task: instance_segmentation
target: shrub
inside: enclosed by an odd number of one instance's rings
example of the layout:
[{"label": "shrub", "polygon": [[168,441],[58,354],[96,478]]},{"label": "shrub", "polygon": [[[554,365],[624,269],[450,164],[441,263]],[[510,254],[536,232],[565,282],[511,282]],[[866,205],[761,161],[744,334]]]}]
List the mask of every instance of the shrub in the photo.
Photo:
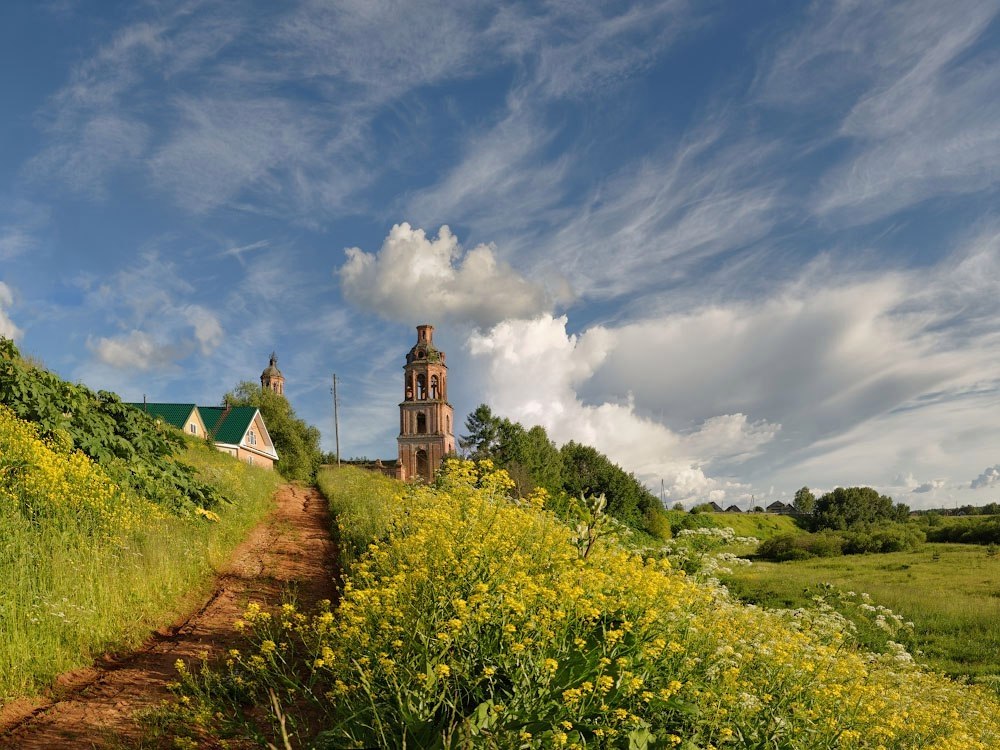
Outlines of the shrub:
[{"label": "shrub", "polygon": [[904,551],[913,549],[925,541],[925,533],[914,525],[906,524],[893,524],[867,528],[845,533],[844,554],[877,553],[886,553]]},{"label": "shrub", "polygon": [[841,535],[830,532],[824,532],[815,534],[801,533],[787,533],[776,536],[761,543],[758,548],[757,555],[761,558],[778,562],[808,559],[814,557],[831,557],[843,554],[844,544],[844,539]]},{"label": "shrub", "polygon": [[972,544],[1000,544],[1000,518],[990,517],[988,518],[967,518],[945,525],[936,526],[927,530],[927,541],[936,542],[952,542]]}]

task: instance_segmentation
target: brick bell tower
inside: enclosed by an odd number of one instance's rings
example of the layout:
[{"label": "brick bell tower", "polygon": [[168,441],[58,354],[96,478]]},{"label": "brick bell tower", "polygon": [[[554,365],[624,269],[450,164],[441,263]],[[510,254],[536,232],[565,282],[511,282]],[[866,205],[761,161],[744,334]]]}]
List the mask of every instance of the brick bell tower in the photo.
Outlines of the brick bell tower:
[{"label": "brick bell tower", "polygon": [[279,395],[284,396],[284,386],[285,378],[277,367],[277,355],[272,351],[269,366],[263,371],[260,378],[262,389],[270,390]]},{"label": "brick bell tower", "polygon": [[403,480],[421,479],[430,482],[444,457],[455,452],[455,441],[453,431],[453,408],[447,400],[447,368],[445,364],[445,353],[436,349],[433,344],[433,325],[417,325],[417,342],[407,354],[404,369],[404,401],[400,403],[400,433],[398,439],[399,454],[397,476]]}]

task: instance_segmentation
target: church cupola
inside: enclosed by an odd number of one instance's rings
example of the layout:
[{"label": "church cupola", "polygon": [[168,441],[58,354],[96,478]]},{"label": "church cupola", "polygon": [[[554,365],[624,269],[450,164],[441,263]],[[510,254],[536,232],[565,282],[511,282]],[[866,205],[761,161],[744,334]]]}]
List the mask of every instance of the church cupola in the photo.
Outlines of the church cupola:
[{"label": "church cupola", "polygon": [[400,404],[399,465],[399,478],[406,480],[419,478],[430,482],[444,457],[455,452],[455,441],[453,431],[453,409],[447,400],[447,370],[445,354],[433,345],[433,325],[417,325],[417,341],[407,354],[404,369],[404,401]]},{"label": "church cupola", "polygon": [[279,395],[284,396],[284,377],[277,367],[277,355],[272,351],[270,358],[270,362],[267,368],[262,372],[260,380],[263,389],[270,390]]}]

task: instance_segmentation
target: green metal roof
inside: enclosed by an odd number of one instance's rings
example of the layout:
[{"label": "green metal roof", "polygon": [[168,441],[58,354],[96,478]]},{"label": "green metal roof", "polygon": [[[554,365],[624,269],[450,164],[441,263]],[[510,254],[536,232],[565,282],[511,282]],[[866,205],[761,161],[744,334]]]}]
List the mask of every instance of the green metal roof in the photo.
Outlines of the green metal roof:
[{"label": "green metal roof", "polygon": [[245,434],[258,410],[252,406],[237,406],[231,408],[227,414],[224,407],[198,407],[206,426],[215,442],[233,445],[238,445]]},{"label": "green metal roof", "polygon": [[182,430],[186,429],[187,421],[192,412],[196,408],[196,404],[156,403],[143,403],[129,402],[130,405],[146,412],[150,415]]}]

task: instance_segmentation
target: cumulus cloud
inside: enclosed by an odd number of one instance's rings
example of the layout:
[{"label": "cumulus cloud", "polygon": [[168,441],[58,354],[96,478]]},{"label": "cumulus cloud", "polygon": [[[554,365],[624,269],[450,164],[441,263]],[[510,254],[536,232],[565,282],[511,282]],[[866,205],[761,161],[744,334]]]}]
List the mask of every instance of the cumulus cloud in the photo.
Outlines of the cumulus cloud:
[{"label": "cumulus cloud", "polygon": [[507,318],[524,318],[533,316],[548,308],[547,295],[543,287],[524,278],[496,256],[494,246],[481,244],[465,252],[447,225],[441,227],[436,238],[429,238],[423,230],[404,222],[393,226],[378,253],[367,253],[357,247],[346,249],[347,261],[339,271],[342,291],[347,299],[360,307],[374,311],[384,317],[408,321],[449,318],[487,327]]},{"label": "cumulus cloud", "polygon": [[176,348],[156,341],[153,337],[142,331],[134,330],[127,334],[115,337],[102,337],[88,342],[88,346],[96,355],[100,361],[115,368],[126,369],[134,369],[145,371],[172,364],[178,355]]},{"label": "cumulus cloud", "polygon": [[820,259],[783,284],[772,287],[768,296],[672,306],[665,298],[660,309],[648,302],[641,318],[590,327],[573,337],[567,334],[565,319],[547,317],[505,322],[470,340],[470,351],[486,370],[487,401],[503,414],[528,424],[543,424],[558,441],[573,439],[594,445],[657,487],[661,476],[671,483],[671,497],[685,499],[721,489],[733,497],[759,482],[789,490],[801,486],[874,485],[893,493],[932,498],[954,473],[972,474],[985,460],[1000,431],[981,417],[1000,408],[1000,385],[996,373],[1000,241],[995,225],[973,227],[967,242],[933,268],[864,275],[835,268],[829,259]]},{"label": "cumulus cloud", "polygon": [[970,489],[976,489],[992,487],[1000,483],[1000,463],[984,470],[980,475],[973,480],[970,485]]},{"label": "cumulus cloud", "polygon": [[576,441],[592,445],[647,482],[664,481],[671,501],[706,497],[713,491],[742,493],[746,488],[741,484],[709,476],[712,463],[723,460],[742,461],[756,453],[764,445],[773,440],[781,426],[736,413],[713,416],[685,432],[674,431],[658,421],[638,414],[630,394],[619,400],[587,405],[577,392],[603,362],[615,355],[616,342],[612,331],[598,325],[579,335],[567,334],[567,319],[546,314],[531,320],[506,320],[487,332],[472,334],[468,343],[470,353],[484,365],[487,400],[497,412],[528,425],[540,424],[556,442]]},{"label": "cumulus cloud", "polygon": [[9,316],[6,309],[13,304],[13,293],[9,286],[0,281],[0,336],[4,336],[13,339],[17,339],[21,336],[22,332],[13,322]]}]

